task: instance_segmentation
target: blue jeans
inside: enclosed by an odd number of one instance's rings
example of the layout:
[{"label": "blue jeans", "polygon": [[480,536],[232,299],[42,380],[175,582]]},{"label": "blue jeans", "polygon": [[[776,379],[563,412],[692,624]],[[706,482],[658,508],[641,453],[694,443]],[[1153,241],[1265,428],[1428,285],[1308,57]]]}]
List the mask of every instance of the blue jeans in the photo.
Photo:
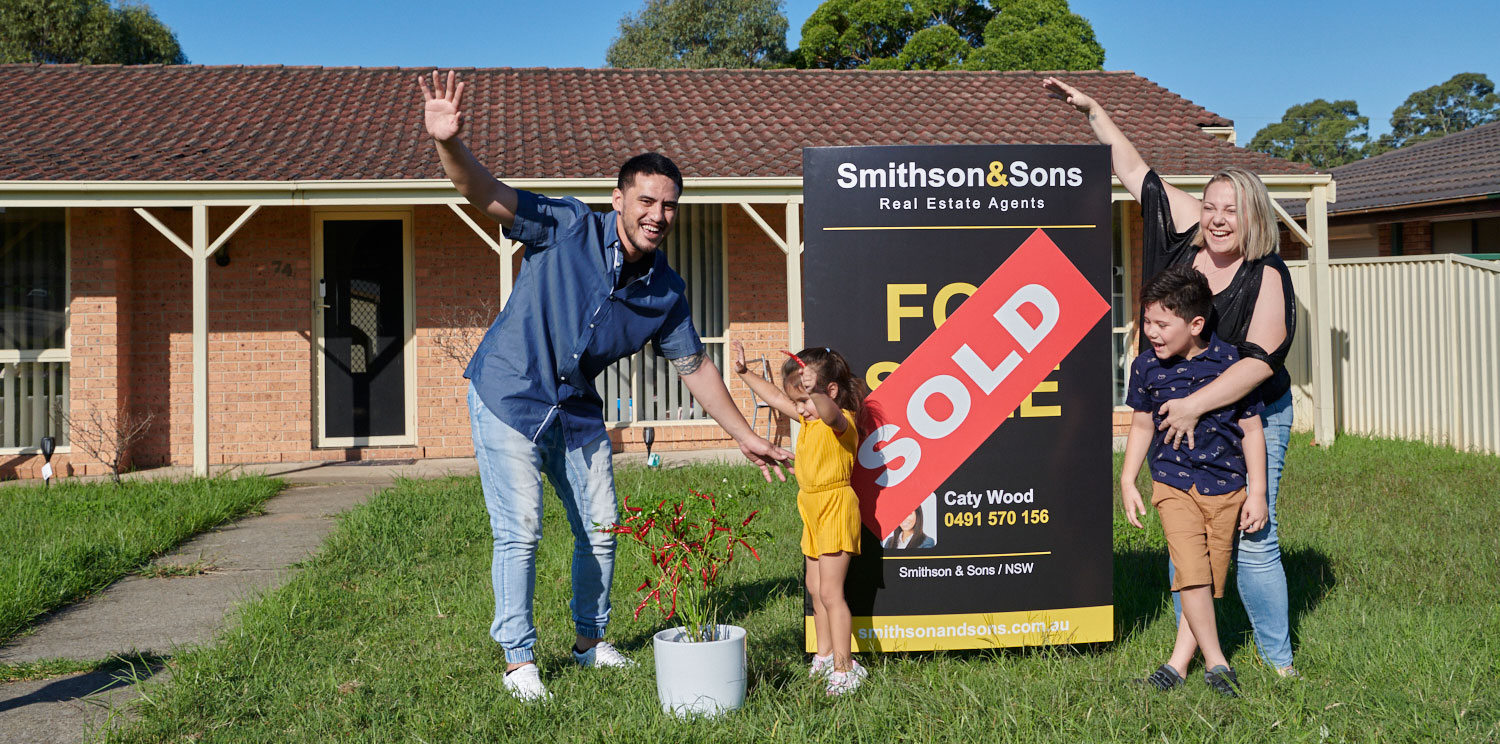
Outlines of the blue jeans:
[{"label": "blue jeans", "polygon": [[[1266,662],[1278,669],[1294,666],[1290,637],[1288,588],[1279,546],[1276,501],[1293,419],[1292,396],[1289,392],[1265,408],[1262,415],[1267,451],[1267,498],[1269,514],[1268,524],[1256,533],[1241,533],[1236,540],[1235,560],[1238,591],[1252,625],[1257,646]],[[1173,601],[1180,622],[1181,606],[1179,594],[1173,592]],[[1169,559],[1169,579],[1176,572]]]},{"label": "blue jeans", "polygon": [[491,573],[496,611],[489,635],[502,646],[508,664],[534,661],[533,648],[537,635],[532,612],[536,573],[535,558],[542,531],[543,499],[542,472],[546,472],[562,502],[574,539],[571,609],[577,635],[589,638],[603,638],[608,621],[615,549],[614,536],[597,531],[617,519],[610,440],[605,435],[579,449],[567,450],[561,427],[552,425],[534,441],[500,421],[477,396],[471,384],[468,395],[472,435],[493,541]]}]

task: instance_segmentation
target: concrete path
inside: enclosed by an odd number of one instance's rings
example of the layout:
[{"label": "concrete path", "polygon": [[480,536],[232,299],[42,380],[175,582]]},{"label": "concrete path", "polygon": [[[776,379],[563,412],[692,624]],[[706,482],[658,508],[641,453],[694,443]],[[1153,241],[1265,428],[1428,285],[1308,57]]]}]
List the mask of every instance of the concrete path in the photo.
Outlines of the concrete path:
[{"label": "concrete path", "polygon": [[[263,514],[242,519],[192,539],[153,562],[157,565],[200,565],[212,568],[205,574],[172,578],[126,577],[92,598],[58,611],[38,623],[31,632],[0,648],[0,664],[18,664],[56,659],[97,663],[126,653],[168,658],[183,647],[207,643],[225,626],[226,617],[237,604],[285,581],[293,573],[290,567],[312,555],[335,525],[334,517],[400,478],[431,478],[475,473],[472,458],[391,463],[290,464],[225,469],[281,477],[289,486],[266,503]],[[166,680],[171,673],[159,663],[132,669],[119,661],[99,671],[44,680],[0,684],[0,744],[42,744],[91,741],[103,726],[115,726],[129,719],[128,702],[140,696],[134,684],[145,679]],[[664,467],[714,460],[744,461],[737,450],[663,453]],[[171,468],[131,475],[138,478],[187,477],[187,469]],[[643,462],[640,455],[619,455],[616,465]]]}]

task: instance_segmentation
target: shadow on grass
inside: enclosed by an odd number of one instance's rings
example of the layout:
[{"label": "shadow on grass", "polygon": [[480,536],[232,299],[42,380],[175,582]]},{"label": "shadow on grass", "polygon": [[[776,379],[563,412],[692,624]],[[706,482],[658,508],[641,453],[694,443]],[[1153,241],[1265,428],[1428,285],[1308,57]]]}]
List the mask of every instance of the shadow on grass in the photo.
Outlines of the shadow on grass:
[{"label": "shadow on grass", "polygon": [[[1123,641],[1149,626],[1170,610],[1167,574],[1167,550],[1157,548],[1116,551],[1114,565],[1115,631],[1116,641]],[[1315,549],[1300,548],[1282,551],[1282,564],[1287,576],[1290,624],[1294,651],[1298,647],[1301,619],[1317,607],[1337,582],[1329,556]],[[1224,599],[1215,603],[1221,644],[1225,655],[1232,655],[1247,644],[1253,645],[1252,628],[1236,587],[1236,573],[1232,567]]]},{"label": "shadow on grass", "polygon": [[1125,550],[1117,550],[1114,555],[1113,578],[1114,594],[1115,642],[1122,642],[1153,624],[1166,609],[1166,602],[1169,589],[1167,578],[1168,552],[1163,548],[1137,548]]},{"label": "shadow on grass", "polygon": [[774,577],[731,586],[729,595],[722,606],[720,612],[723,622],[734,623],[758,611],[768,604],[782,598],[803,595],[802,578],[793,576]]},{"label": "shadow on grass", "polygon": [[[1315,549],[1301,548],[1289,550],[1283,549],[1282,564],[1287,576],[1290,628],[1293,653],[1300,647],[1299,632],[1302,619],[1316,608],[1337,583],[1331,560],[1327,555]],[[1252,627],[1237,591],[1228,591],[1224,601],[1219,604],[1220,611],[1219,622],[1221,646],[1227,656],[1247,645],[1254,647]],[[1230,590],[1234,589],[1235,577],[1231,571]]]},{"label": "shadow on grass", "polygon": [[170,657],[151,654],[140,654],[130,656],[114,657],[93,667],[65,677],[54,680],[31,692],[14,698],[0,701],[0,713],[29,705],[83,700],[95,695],[134,685],[149,679],[165,668]]},{"label": "shadow on grass", "polygon": [[775,689],[782,689],[794,684],[807,682],[806,656],[803,649],[803,631],[800,626],[783,628],[769,637],[756,637],[751,648],[751,662],[749,666],[749,686],[751,690],[763,685]]},{"label": "shadow on grass", "polygon": [[[783,598],[803,594],[801,578],[789,577],[769,578],[751,582],[735,584],[725,587],[725,596],[718,612],[719,623],[727,624],[741,624],[743,619],[756,613],[768,604]],[[621,640],[616,644],[619,648],[633,650],[650,646],[652,637],[656,631],[648,631]],[[788,632],[800,632],[800,627]]]}]

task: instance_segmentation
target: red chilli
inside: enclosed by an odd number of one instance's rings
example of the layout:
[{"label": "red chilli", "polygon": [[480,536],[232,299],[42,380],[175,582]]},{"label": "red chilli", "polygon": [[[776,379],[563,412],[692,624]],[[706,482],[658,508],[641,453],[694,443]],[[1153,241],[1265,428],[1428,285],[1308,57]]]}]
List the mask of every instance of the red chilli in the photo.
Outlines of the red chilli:
[{"label": "red chilli", "polygon": [[735,538],[738,542],[751,552],[752,555],[758,560],[760,560],[758,553],[754,547],[750,545],[741,538]]}]

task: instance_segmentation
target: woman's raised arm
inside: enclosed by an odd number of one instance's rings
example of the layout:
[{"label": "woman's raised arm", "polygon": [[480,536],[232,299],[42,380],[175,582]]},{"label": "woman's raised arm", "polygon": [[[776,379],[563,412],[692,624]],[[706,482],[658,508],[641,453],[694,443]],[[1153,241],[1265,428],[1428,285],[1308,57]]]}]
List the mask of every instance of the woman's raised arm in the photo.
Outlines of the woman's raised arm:
[{"label": "woman's raised arm", "polygon": [[[1049,77],[1042,81],[1050,96],[1064,101],[1086,115],[1096,138],[1101,143],[1111,147],[1111,159],[1114,172],[1128,192],[1139,202],[1145,177],[1151,169],[1128,139],[1115,124],[1101,105],[1091,97],[1055,78]],[[1179,231],[1198,222],[1201,214],[1201,200],[1169,184],[1162,182],[1171,206],[1174,227]]]}]

